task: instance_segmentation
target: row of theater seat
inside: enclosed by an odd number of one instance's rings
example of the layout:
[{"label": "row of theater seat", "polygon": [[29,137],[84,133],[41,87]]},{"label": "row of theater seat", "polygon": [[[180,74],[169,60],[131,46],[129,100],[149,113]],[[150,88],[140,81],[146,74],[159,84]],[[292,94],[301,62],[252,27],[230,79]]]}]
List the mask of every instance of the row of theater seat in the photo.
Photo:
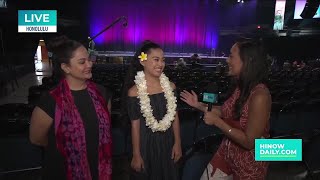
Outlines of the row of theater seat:
[{"label": "row of theater seat", "polygon": [[[313,129],[318,127],[320,114],[316,111],[320,108],[318,100],[314,99],[315,95],[313,85],[311,80],[306,83],[302,86],[297,87],[301,78],[294,79],[293,83],[289,84],[287,78],[291,77],[290,72],[282,71],[270,74],[270,90],[273,94],[273,99],[272,112],[270,121],[272,137],[274,138],[283,135],[292,135],[298,133],[303,133],[305,134]],[[194,110],[184,103],[179,100],[179,114],[181,125],[181,132],[182,144],[184,153],[190,152],[190,149],[195,148],[200,151],[205,151],[204,154],[199,153],[199,156],[194,155],[189,158],[185,158],[183,173],[184,177],[194,177],[188,174],[188,164],[195,164],[191,159],[200,159],[208,161],[208,157],[211,157],[213,152],[215,151],[215,147],[208,146],[204,147],[205,142],[210,142],[215,145],[219,144],[220,131],[216,128],[203,123],[200,112]],[[129,121],[123,118],[119,112],[120,106],[120,96],[127,67],[117,65],[107,66],[95,67],[93,71],[93,80],[98,83],[102,84],[110,89],[114,90],[112,116],[113,126],[112,131],[114,146],[113,153],[115,157],[119,157],[130,154],[131,150],[131,145],[130,128],[128,123],[123,123]],[[1,137],[4,142],[6,138],[19,137],[27,139],[28,127],[32,109],[43,92],[51,88],[54,83],[49,80],[40,86],[30,87],[29,92],[29,104],[24,104],[4,105],[0,107],[1,114],[7,114],[2,116],[1,121]],[[222,95],[226,92],[230,83],[230,79],[226,76],[219,73],[198,70],[178,71],[172,69],[168,72],[168,76],[176,82],[178,92],[184,89],[194,90],[201,93],[210,82],[218,82]],[[7,167],[25,167],[17,162],[18,165],[13,165],[15,161],[11,161],[13,164]],[[308,92],[299,96],[299,88]],[[286,91],[290,86],[291,92],[287,92],[281,93],[281,90]],[[286,98],[280,98],[280,94],[286,94]],[[15,111],[18,109],[25,109],[22,111]],[[291,72],[298,74],[301,72]],[[307,83],[309,88],[305,88]],[[203,166],[207,162],[202,162]],[[308,74],[307,71],[302,73]],[[194,147],[196,143],[198,147]],[[5,151],[2,155],[6,155]],[[7,153],[11,152],[8,149]]]},{"label": "row of theater seat", "polygon": [[[219,130],[211,126],[206,125],[200,120],[201,115],[198,111],[194,111],[191,109],[184,109],[179,111],[179,115],[181,120],[181,135],[183,148],[185,156],[182,165],[182,169],[184,178],[193,177],[202,172],[198,172],[195,170],[202,171],[206,164],[210,159],[215,151],[222,137],[223,136]],[[25,126],[24,133],[19,133],[14,136],[6,137],[7,138],[1,137],[1,144],[7,148],[2,148],[1,153],[3,161],[0,167],[15,168],[37,167],[37,165],[41,165],[41,150],[29,144],[27,137],[27,129],[28,125],[24,123]],[[113,150],[114,157],[121,157],[130,154],[131,148],[130,128],[114,124],[115,125],[112,129],[112,133],[114,145]],[[17,114],[10,115],[16,117],[26,116],[21,119],[26,119],[30,116],[28,114],[24,114],[22,108],[29,108],[28,106],[20,104],[18,105],[10,105],[6,108],[1,108],[8,110],[19,107],[21,110],[21,114],[17,116]],[[292,137],[297,134],[306,141],[313,141],[312,138],[306,138],[306,136],[311,137],[310,133],[298,133],[288,132]],[[117,114],[113,114],[112,117],[113,121],[118,121],[121,115]],[[277,167],[269,173],[279,173],[276,169],[279,169],[278,164],[273,164],[275,165],[270,167]],[[291,126],[292,122],[288,122],[288,124],[284,124],[286,127]],[[16,160],[17,154],[19,154],[19,161]],[[280,117],[276,122],[282,121]],[[280,136],[274,136],[271,138],[276,138]],[[310,128],[308,132],[312,132]],[[285,177],[285,174],[280,175]],[[193,150],[192,154],[189,153]],[[198,163],[197,167],[194,166]],[[297,167],[301,168],[303,167],[299,166]]]}]

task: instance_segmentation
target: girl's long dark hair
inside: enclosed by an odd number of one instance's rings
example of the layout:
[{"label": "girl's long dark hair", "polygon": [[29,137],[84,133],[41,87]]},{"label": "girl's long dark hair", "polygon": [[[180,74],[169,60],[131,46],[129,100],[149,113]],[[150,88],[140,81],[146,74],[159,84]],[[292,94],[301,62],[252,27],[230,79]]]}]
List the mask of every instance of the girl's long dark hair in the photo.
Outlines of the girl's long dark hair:
[{"label": "girl's long dark hair", "polygon": [[130,64],[130,66],[126,74],[126,76],[123,87],[121,105],[121,115],[126,119],[128,118],[127,111],[127,102],[128,92],[130,88],[134,86],[135,83],[134,82],[135,77],[138,71],[143,71],[143,67],[140,63],[138,56],[140,56],[141,52],[143,52],[147,54],[149,53],[151,49],[161,49],[161,47],[157,44],[153,42],[149,41],[145,41],[141,47],[136,52]]},{"label": "girl's long dark hair", "polygon": [[270,63],[266,52],[261,41],[249,40],[251,41],[237,42],[236,45],[238,46],[239,50],[240,57],[243,64],[241,72],[239,78],[235,81],[236,85],[240,90],[240,97],[236,100],[234,110],[234,117],[239,120],[240,119],[242,110],[244,105],[247,101],[249,97],[250,93],[255,86],[261,83],[266,84],[268,79]]}]

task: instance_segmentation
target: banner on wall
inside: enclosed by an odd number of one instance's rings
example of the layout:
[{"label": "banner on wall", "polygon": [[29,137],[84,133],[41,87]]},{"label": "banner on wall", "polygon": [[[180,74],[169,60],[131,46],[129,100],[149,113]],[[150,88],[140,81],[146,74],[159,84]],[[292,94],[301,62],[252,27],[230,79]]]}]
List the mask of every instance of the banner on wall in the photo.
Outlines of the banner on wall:
[{"label": "banner on wall", "polygon": [[276,30],[283,30],[284,22],[284,18],[285,10],[286,0],[277,0],[276,3],[275,9],[274,24],[273,29]]}]

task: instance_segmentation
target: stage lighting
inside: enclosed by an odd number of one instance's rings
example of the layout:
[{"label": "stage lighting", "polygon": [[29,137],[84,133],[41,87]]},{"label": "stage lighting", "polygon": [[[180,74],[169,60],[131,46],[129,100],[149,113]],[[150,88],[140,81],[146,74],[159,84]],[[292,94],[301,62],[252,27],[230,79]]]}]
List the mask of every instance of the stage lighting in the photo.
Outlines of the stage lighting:
[{"label": "stage lighting", "polygon": [[244,3],[244,0],[241,0],[241,3]]},{"label": "stage lighting", "polygon": [[239,4],[241,0],[237,0],[237,1]]}]

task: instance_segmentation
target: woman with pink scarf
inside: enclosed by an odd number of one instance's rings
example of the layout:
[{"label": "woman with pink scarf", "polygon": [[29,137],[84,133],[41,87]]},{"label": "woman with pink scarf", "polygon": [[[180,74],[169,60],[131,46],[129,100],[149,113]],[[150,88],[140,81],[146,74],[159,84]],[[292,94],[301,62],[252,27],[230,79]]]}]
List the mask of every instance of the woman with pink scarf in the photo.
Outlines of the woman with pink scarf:
[{"label": "woman with pink scarf", "polygon": [[111,121],[108,106],[110,109],[110,101],[106,99],[106,90],[90,81],[91,77],[92,62],[86,48],[78,42],[67,38],[63,36],[58,38],[52,43],[51,52],[53,52],[53,58],[56,73],[62,75],[59,84],[42,97],[35,108],[31,117],[30,134],[30,141],[34,144],[44,146],[43,179],[90,180],[110,180],[112,171],[111,164],[111,145],[112,141],[111,136]]}]

